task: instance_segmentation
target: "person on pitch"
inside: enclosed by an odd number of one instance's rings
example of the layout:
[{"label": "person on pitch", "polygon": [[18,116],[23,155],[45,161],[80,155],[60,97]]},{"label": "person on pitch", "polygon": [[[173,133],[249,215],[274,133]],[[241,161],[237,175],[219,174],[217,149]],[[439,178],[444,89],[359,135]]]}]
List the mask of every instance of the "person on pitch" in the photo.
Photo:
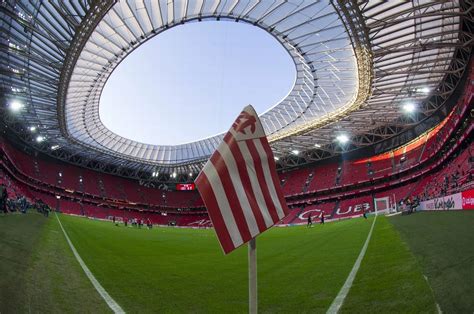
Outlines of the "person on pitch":
[{"label": "person on pitch", "polygon": [[312,219],[310,213],[308,216],[307,223],[307,227],[313,226],[312,225]]},{"label": "person on pitch", "polygon": [[323,225],[325,220],[324,213],[322,210],[320,220],[321,225],[322,223]]},{"label": "person on pitch", "polygon": [[7,207],[8,193],[5,185],[1,183],[0,188],[0,211],[1,209],[4,213],[5,216],[8,212]]}]

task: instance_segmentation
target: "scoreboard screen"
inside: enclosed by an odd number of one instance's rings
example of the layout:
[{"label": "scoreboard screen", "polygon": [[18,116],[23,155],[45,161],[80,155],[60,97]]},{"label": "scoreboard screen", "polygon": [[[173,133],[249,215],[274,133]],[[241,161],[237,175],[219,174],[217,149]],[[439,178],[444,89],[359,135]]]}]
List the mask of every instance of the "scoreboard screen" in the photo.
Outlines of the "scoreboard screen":
[{"label": "scoreboard screen", "polygon": [[195,184],[193,183],[190,183],[186,184],[176,184],[176,190],[184,191],[185,190],[195,190]]}]

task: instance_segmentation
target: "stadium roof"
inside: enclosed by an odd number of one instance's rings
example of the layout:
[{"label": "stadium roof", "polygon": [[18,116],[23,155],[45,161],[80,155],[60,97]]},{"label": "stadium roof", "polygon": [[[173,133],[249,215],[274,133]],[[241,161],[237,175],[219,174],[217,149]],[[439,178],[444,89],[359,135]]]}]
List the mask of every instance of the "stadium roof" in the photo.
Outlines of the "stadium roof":
[{"label": "stadium roof", "polygon": [[[245,0],[223,1],[218,0],[182,1],[40,1],[1,1],[1,75],[4,109],[12,102],[21,102],[26,106],[18,113],[3,112],[4,121],[25,143],[54,157],[86,166],[127,176],[145,178],[153,174],[196,173],[221,140],[221,135],[182,145],[170,146],[149,145],[121,137],[105,127],[99,119],[99,101],[102,90],[108,78],[117,65],[144,42],[180,24],[211,20],[228,20],[255,25],[269,32],[281,43],[294,60],[297,76],[294,87],[285,99],[261,115],[262,122],[281,166],[286,167],[322,159],[375,144],[403,133],[429,118],[443,107],[457,85],[470,59],[472,44],[472,3],[468,1],[417,1],[407,2],[363,1]],[[407,116],[400,108],[408,102],[416,103],[417,111]],[[344,144],[338,143],[335,137],[345,133],[350,140]],[[291,153],[296,150],[303,152],[297,156]],[[37,142],[37,136],[42,136],[44,140]]]}]

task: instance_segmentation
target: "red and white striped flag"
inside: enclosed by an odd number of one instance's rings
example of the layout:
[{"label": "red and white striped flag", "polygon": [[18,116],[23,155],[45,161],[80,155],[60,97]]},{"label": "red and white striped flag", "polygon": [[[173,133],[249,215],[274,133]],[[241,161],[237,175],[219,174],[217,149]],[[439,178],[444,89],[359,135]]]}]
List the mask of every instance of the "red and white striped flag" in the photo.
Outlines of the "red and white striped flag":
[{"label": "red and white striped flag", "polygon": [[225,255],[263,232],[288,215],[289,211],[283,196],[276,171],[275,161],[260,120],[252,106],[246,106],[237,118],[219,146],[204,167],[195,181],[200,194],[206,206],[221,245]]}]

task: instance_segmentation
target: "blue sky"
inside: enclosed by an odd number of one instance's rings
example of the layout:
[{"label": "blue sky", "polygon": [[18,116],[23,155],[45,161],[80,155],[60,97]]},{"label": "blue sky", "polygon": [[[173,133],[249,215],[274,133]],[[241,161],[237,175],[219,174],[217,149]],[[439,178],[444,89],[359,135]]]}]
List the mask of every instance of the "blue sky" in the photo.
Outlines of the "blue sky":
[{"label": "blue sky", "polygon": [[295,79],[296,72],[292,59],[281,45],[270,35],[258,28],[247,24],[226,21],[183,24],[171,29],[153,38],[134,51],[115,69],[104,88],[100,102],[100,116],[103,123],[115,133],[131,139],[150,144],[170,145],[184,143],[214,135],[228,129],[241,109],[248,104],[252,104],[260,114],[281,100],[291,89]]}]

